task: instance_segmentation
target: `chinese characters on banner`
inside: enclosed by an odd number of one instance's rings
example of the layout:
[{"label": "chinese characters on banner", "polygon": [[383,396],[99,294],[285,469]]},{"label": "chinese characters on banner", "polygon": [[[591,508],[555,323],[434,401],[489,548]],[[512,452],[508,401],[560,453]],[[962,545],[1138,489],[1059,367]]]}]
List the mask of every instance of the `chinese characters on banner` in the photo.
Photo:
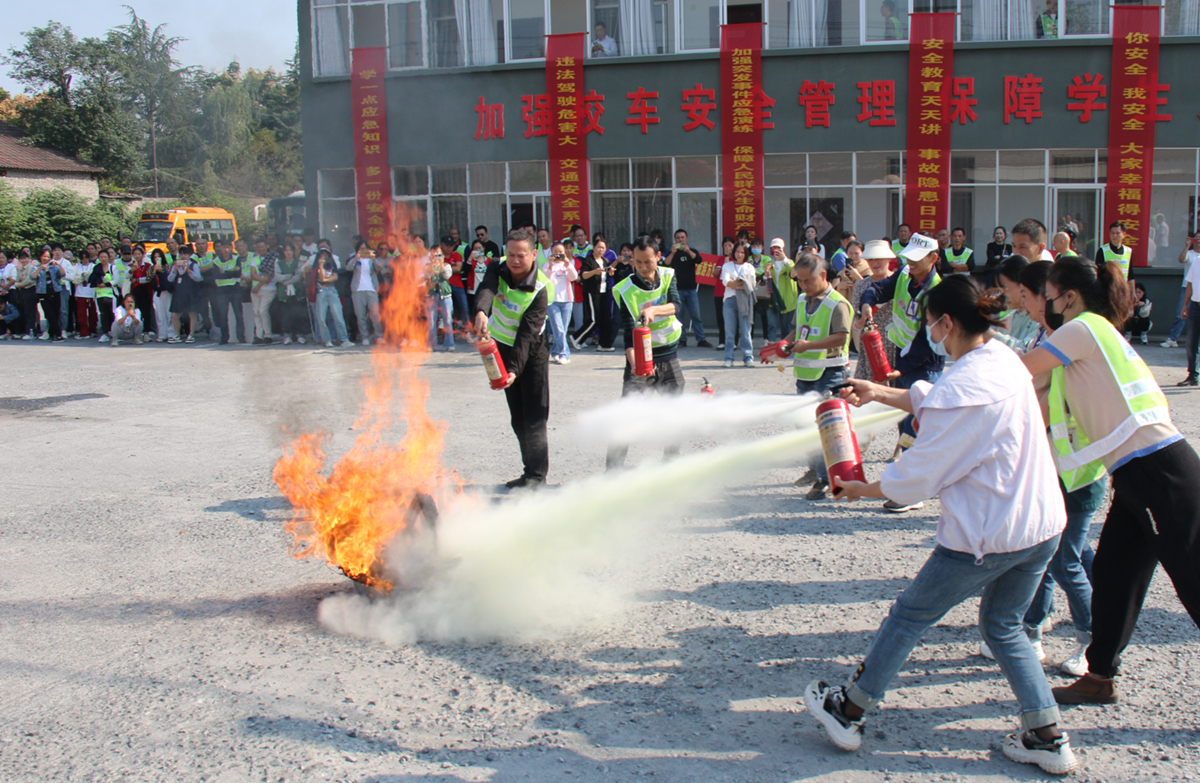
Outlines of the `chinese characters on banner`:
[{"label": "chinese characters on banner", "polygon": [[1158,84],[1160,7],[1115,5],[1113,9],[1113,40],[1109,127],[1109,147],[1105,204],[1105,226],[1117,221],[1124,222],[1128,234],[1124,242],[1132,248],[1132,266],[1147,266],[1147,229],[1151,226],[1150,215],[1156,121],[1170,121],[1170,115],[1159,115],[1158,108],[1166,104],[1166,98],[1158,95],[1170,87]]},{"label": "chinese characters on banner", "polygon": [[373,244],[384,239],[391,230],[392,191],[388,158],[386,101],[384,76],[387,71],[387,56],[385,47],[355,48],[352,53],[351,96],[352,101],[355,154],[355,177],[359,233]]},{"label": "chinese characters on banner", "polygon": [[[951,88],[953,84],[953,44],[955,36],[955,13],[917,13],[910,15],[909,89],[908,98],[907,148],[905,170],[905,220],[915,231],[929,235],[949,225],[950,158],[952,118],[951,110]],[[965,117],[957,110],[954,116],[962,121]]]},{"label": "chinese characters on banner", "polygon": [[729,24],[721,27],[720,52],[720,86],[724,111],[720,112],[721,124],[723,234],[733,236],[743,229],[758,237],[763,237],[763,154],[762,137],[764,109],[775,102],[763,94],[761,88],[761,52],[762,24]]},{"label": "chinese characters on banner", "polygon": [[[585,124],[598,125],[600,112],[585,112],[583,65],[585,33],[547,35],[546,68],[546,118],[551,199],[551,234],[556,237],[568,237],[572,224],[587,227],[589,193]],[[537,107],[534,102],[532,108],[536,113]]]}]

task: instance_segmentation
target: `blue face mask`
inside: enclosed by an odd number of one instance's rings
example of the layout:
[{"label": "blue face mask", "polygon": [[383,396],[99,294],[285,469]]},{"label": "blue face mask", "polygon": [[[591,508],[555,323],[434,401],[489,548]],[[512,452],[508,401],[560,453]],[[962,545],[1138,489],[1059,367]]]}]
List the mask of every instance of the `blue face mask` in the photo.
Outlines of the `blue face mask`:
[{"label": "blue face mask", "polygon": [[948,354],[944,344],[944,337],[942,341],[935,341],[932,336],[931,328],[942,320],[944,315],[932,324],[925,325],[925,332],[927,340],[934,354],[940,356],[947,356]]},{"label": "blue face mask", "polygon": [[761,255],[763,251],[761,247],[751,247],[751,253],[756,256]]}]

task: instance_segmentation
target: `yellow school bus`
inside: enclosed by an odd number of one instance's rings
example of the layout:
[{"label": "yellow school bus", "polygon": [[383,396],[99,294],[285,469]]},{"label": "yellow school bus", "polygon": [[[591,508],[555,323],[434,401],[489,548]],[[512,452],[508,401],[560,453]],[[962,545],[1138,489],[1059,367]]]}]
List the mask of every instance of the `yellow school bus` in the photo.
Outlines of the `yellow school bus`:
[{"label": "yellow school bus", "polygon": [[156,212],[146,212],[140,216],[134,241],[143,244],[148,255],[155,248],[165,249],[166,238],[173,237],[179,244],[192,243],[201,238],[211,241],[219,239],[236,240],[238,236],[235,217],[226,210],[207,207],[185,207]]}]

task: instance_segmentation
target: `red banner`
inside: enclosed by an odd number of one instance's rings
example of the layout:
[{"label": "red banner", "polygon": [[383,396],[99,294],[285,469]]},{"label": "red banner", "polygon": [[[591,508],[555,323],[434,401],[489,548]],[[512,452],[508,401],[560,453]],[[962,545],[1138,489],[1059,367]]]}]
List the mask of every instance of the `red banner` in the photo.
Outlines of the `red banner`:
[{"label": "red banner", "polygon": [[355,153],[355,175],[359,234],[374,243],[385,239],[392,229],[392,192],[387,143],[387,114],[384,78],[387,71],[387,52],[385,47],[354,48],[352,53],[351,96],[352,101]]},{"label": "red banner", "polygon": [[1148,230],[1151,226],[1151,192],[1153,173],[1156,121],[1170,121],[1170,115],[1159,115],[1158,108],[1167,101],[1158,94],[1170,88],[1158,84],[1160,21],[1161,6],[1114,5],[1112,26],[1113,38],[1110,102],[1109,145],[1103,238],[1107,240],[1107,225],[1117,221],[1125,223],[1127,234],[1124,243],[1132,248],[1132,266],[1147,266]]},{"label": "red banner", "polygon": [[908,101],[907,152],[905,167],[905,221],[917,231],[930,236],[950,224],[950,166],[951,132],[950,103],[953,78],[953,46],[955,37],[956,13],[914,13],[909,16],[910,34]]},{"label": "red banner", "polygon": [[761,53],[762,25],[755,23],[722,25],[720,44],[720,75],[722,103],[725,108],[721,113],[721,128],[723,224],[724,235],[735,236],[740,230],[748,230],[753,238],[764,236],[762,117],[766,98],[761,89]]},{"label": "red banner", "polygon": [[547,35],[546,66],[546,85],[549,113],[548,154],[551,197],[551,234],[556,237],[568,237],[572,224],[588,228],[589,177],[585,135],[583,131],[584,111],[584,85],[583,68],[585,33]]}]

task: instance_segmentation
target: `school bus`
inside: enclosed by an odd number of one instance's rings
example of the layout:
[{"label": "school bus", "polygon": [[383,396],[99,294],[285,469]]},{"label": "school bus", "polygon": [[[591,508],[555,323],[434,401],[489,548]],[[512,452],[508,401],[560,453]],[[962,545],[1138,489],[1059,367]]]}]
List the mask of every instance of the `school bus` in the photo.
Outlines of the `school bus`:
[{"label": "school bus", "polygon": [[135,236],[135,242],[144,244],[148,255],[155,248],[165,249],[166,238],[173,237],[179,244],[192,243],[201,238],[211,241],[218,239],[236,240],[238,236],[235,217],[226,210],[207,207],[185,207],[156,212],[144,212],[139,219]]}]

